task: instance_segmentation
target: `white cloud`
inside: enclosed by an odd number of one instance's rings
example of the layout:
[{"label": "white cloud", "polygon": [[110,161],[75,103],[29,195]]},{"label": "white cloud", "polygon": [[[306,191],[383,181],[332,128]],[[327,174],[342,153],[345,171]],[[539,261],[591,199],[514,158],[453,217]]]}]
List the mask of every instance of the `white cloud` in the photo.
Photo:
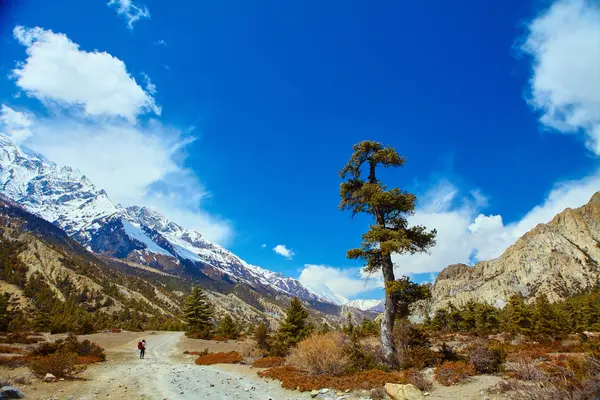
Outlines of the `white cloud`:
[{"label": "white cloud", "polygon": [[167,47],[168,45],[168,44],[165,40],[161,39],[157,41],[154,44],[158,46],[163,46]]},{"label": "white cloud", "polygon": [[343,303],[341,296],[344,298],[353,297],[361,293],[384,287],[382,281],[376,278],[368,279],[361,273],[361,268],[339,268],[323,265],[306,264],[298,279],[305,286],[316,293],[339,303]]},{"label": "white cloud", "polygon": [[600,67],[600,8],[597,2],[582,0],[562,0],[556,2],[531,22],[528,26],[528,34],[520,49],[531,57],[533,62],[531,84],[531,105],[542,113],[541,123],[562,133],[585,133],[587,146],[598,155],[600,152]]},{"label": "white cloud", "polygon": [[[191,170],[184,166],[186,146],[192,142],[191,130],[181,130],[154,119],[138,121],[136,117],[149,107],[158,113],[153,98],[130,77],[123,62],[106,53],[88,53],[78,50],[79,46],[63,35],[39,28],[29,29],[18,27],[14,31],[15,36],[27,49],[27,61],[18,64],[13,73],[17,85],[39,99],[51,110],[48,116],[19,112],[4,105],[0,110],[0,121],[9,134],[22,137],[25,145],[58,163],[73,166],[89,177],[94,184],[107,191],[112,200],[120,203],[150,206],[172,220],[199,231],[210,240],[226,246],[232,238],[233,230],[231,223],[217,215],[210,214],[203,207],[210,195]],[[157,90],[147,76],[143,75],[149,92]]]},{"label": "white cloud", "polygon": [[133,29],[133,26],[135,22],[142,18],[146,19],[150,19],[150,12],[146,6],[139,6],[134,3],[130,0],[111,0],[106,4],[109,6],[116,6],[117,13],[125,18],[127,22],[129,29]]},{"label": "white cloud", "polygon": [[32,124],[31,117],[24,113],[15,110],[3,104],[0,110],[0,122],[4,127],[3,133],[4,133],[11,137],[16,143],[20,143],[32,135],[30,128]]},{"label": "white cloud", "polygon": [[141,75],[143,78],[145,82],[145,86],[146,90],[149,94],[154,96],[157,92],[157,90],[156,85],[152,83],[150,77],[145,73],[141,73]]},{"label": "white cloud", "polygon": [[123,61],[105,52],[87,52],[79,49],[79,45],[71,41],[66,35],[39,28],[25,28],[17,25],[13,32],[15,38],[26,47],[27,58],[13,69],[11,75],[16,81],[17,85],[29,95],[37,98],[46,104],[56,104],[63,107],[81,107],[87,116],[121,116],[134,123],[138,115],[151,111],[159,116],[161,111],[151,94],[143,90],[129,74]]},{"label": "white cloud", "polygon": [[278,254],[288,259],[290,259],[296,254],[290,249],[289,249],[284,245],[279,244],[273,248],[273,251]]},{"label": "white cloud", "polygon": [[[600,187],[600,170],[594,175],[578,180],[558,182],[540,205],[534,207],[518,221],[505,225],[501,215],[485,215],[480,213],[480,203],[471,194],[461,197],[456,187],[445,181],[438,184],[423,199],[435,199],[434,203],[428,202],[419,205],[414,216],[410,217],[410,223],[424,225],[429,228],[437,230],[437,243],[428,254],[404,255],[393,255],[397,273],[405,274],[437,272],[450,264],[492,259],[499,256],[520,237],[540,223],[547,223],[558,213],[569,207],[574,208],[584,205]],[[443,203],[438,199],[444,199]]]},{"label": "white cloud", "polygon": [[263,249],[267,247],[267,245],[266,244],[262,244],[261,247],[262,249],[263,247]]}]

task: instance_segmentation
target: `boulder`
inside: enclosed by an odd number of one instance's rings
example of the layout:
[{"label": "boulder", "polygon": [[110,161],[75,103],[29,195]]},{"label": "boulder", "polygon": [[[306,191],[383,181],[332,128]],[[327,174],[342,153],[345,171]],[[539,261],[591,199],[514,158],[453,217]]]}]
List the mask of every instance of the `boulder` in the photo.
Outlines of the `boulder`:
[{"label": "boulder", "polygon": [[17,388],[12,386],[5,386],[0,389],[0,399],[17,399],[24,398],[25,394]]},{"label": "boulder", "polygon": [[315,398],[320,393],[319,390],[312,390],[310,394],[312,398]]},{"label": "boulder", "polygon": [[53,382],[57,381],[57,379],[53,374],[47,373],[43,379],[44,382]]},{"label": "boulder", "polygon": [[424,396],[420,389],[415,386],[411,384],[398,384],[386,383],[385,388],[386,393],[394,400],[424,400]]}]

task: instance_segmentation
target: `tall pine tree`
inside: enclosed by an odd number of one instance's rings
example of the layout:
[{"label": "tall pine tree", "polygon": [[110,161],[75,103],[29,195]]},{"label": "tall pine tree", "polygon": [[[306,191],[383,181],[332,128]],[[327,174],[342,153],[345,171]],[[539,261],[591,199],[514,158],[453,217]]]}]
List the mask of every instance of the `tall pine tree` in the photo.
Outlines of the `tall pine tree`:
[{"label": "tall pine tree", "polygon": [[285,319],[281,323],[275,337],[275,347],[277,347],[280,354],[287,352],[287,350],[297,344],[311,333],[312,327],[308,321],[308,312],[297,297],[295,297],[290,301],[290,306],[287,310]]},{"label": "tall pine tree", "polygon": [[533,312],[534,328],[535,333],[542,334],[548,334],[556,333],[558,329],[558,325],[556,320],[556,316],[545,294],[541,294],[537,296]]},{"label": "tall pine tree", "polygon": [[[351,259],[359,259],[366,263],[365,269],[369,274],[382,270],[385,283],[385,308],[381,328],[381,343],[385,359],[389,366],[394,366],[397,362],[395,347],[392,334],[398,308],[397,300],[402,289],[396,282],[393,263],[391,258],[392,254],[412,254],[426,251],[435,244],[435,230],[428,232],[424,226],[409,226],[406,218],[414,213],[416,196],[397,188],[389,189],[376,176],[377,168],[402,167],[405,161],[393,148],[374,141],[363,141],[353,147],[354,153],[339,174],[343,181],[340,187],[341,198],[340,209],[351,211],[353,215],[360,213],[370,214],[374,220],[374,225],[362,236],[363,240],[361,247],[349,250],[347,256]],[[362,174],[365,166],[367,175]]]},{"label": "tall pine tree", "polygon": [[196,286],[193,289],[191,294],[186,298],[183,315],[185,321],[187,322],[189,330],[194,331],[203,331],[211,328],[214,314],[213,310],[213,306],[207,298],[205,294],[200,287]]}]

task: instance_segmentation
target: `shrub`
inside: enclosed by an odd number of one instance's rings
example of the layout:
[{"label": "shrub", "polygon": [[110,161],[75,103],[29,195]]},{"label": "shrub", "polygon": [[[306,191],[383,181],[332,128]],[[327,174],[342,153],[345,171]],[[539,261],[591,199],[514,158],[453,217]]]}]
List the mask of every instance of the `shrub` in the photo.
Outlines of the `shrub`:
[{"label": "shrub", "polygon": [[544,374],[542,370],[538,367],[538,363],[533,359],[527,356],[521,355],[513,355],[510,359],[510,361],[506,363],[506,368],[509,373],[509,375],[516,379],[528,381],[539,381],[544,378]]},{"label": "shrub", "polygon": [[271,357],[260,358],[256,360],[252,363],[252,367],[257,368],[269,368],[281,366],[285,363],[286,359],[282,357],[275,357],[271,356]]},{"label": "shrub", "polygon": [[472,376],[476,374],[474,367],[462,361],[446,361],[436,368],[435,374],[435,378],[441,385],[449,386],[464,381]]},{"label": "shrub", "polygon": [[344,346],[343,351],[349,360],[349,369],[353,371],[364,371],[374,369],[380,369],[385,370],[384,358],[380,347],[361,343],[354,335],[349,342]]},{"label": "shrub", "polygon": [[344,336],[338,332],[331,332],[329,333],[312,335],[298,343],[297,347],[293,349],[289,358],[289,362],[300,370],[307,372],[310,375],[339,375],[346,371],[350,365],[350,361],[348,357],[344,352]]},{"label": "shrub", "polygon": [[77,365],[77,355],[74,353],[69,353],[64,351],[60,351],[52,355],[40,358],[30,362],[29,367],[30,371],[36,376],[42,378],[48,373],[53,375],[58,378],[71,378],[83,372],[86,368],[84,365]]},{"label": "shrub", "polygon": [[27,333],[18,332],[12,333],[5,336],[0,337],[0,343],[9,344],[33,344],[45,341],[45,339],[41,337],[31,337]]},{"label": "shrub", "polygon": [[269,331],[268,327],[265,322],[261,322],[254,330],[254,339],[257,345],[260,349],[269,350],[269,342],[270,338]]},{"label": "shrub", "polygon": [[482,342],[478,342],[468,350],[468,362],[473,365],[478,374],[486,374],[498,372],[506,359],[506,354],[502,349],[490,347]]},{"label": "shrub", "polygon": [[403,376],[406,378],[407,383],[412,384],[420,389],[420,390],[425,391],[432,389],[432,382],[425,378],[422,372],[416,369],[409,369],[402,372]]},{"label": "shrub", "polygon": [[184,351],[183,354],[187,355],[191,355],[202,356],[207,355],[210,353],[207,347],[204,350],[200,351]]},{"label": "shrub", "polygon": [[460,355],[450,346],[448,345],[444,342],[441,346],[437,353],[439,358],[440,363],[442,363],[448,361],[460,361],[461,359]]},{"label": "shrub", "polygon": [[230,352],[222,352],[212,353],[198,357],[195,362],[198,365],[205,365],[222,364],[220,363],[227,364],[242,363],[243,359],[240,353],[234,351]]},{"label": "shrub", "polygon": [[271,368],[257,372],[260,377],[280,380],[283,388],[302,391],[307,391],[324,388],[334,388],[338,390],[352,390],[359,389],[370,390],[375,387],[382,387],[387,383],[396,383],[405,384],[409,382],[406,376],[401,372],[387,372],[379,370],[375,370],[356,372],[339,376],[321,375],[317,376],[311,375],[292,366],[284,366]]},{"label": "shrub", "polygon": [[14,347],[2,345],[0,345],[0,353],[5,354],[23,354],[23,349],[18,347]]},{"label": "shrub", "polygon": [[56,353],[62,351],[69,353],[73,353],[80,357],[86,357],[87,361],[91,360],[93,358],[99,361],[105,361],[106,358],[104,349],[96,344],[88,340],[78,341],[77,337],[73,335],[69,335],[65,340],[58,340],[54,342],[45,342],[35,348],[29,355],[37,357],[42,356],[48,356]]}]

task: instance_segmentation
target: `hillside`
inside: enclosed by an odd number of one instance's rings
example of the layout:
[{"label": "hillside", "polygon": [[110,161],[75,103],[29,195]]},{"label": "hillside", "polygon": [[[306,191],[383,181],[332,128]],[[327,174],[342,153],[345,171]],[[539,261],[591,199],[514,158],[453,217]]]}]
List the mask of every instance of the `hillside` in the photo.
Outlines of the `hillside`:
[{"label": "hillside", "polygon": [[[99,329],[118,327],[128,329],[168,329],[181,327],[180,313],[184,298],[196,283],[204,287],[209,298],[215,305],[217,318],[227,313],[232,314],[240,323],[253,324],[267,319],[275,327],[289,303],[290,296],[261,294],[245,283],[230,285],[207,277],[194,279],[170,274],[145,265],[94,254],[69,237],[62,229],[26,211],[16,204],[0,196],[0,292],[8,294],[13,324],[22,326],[28,319],[30,324],[48,324],[40,327],[61,331],[65,329],[78,330],[87,324]],[[310,309],[313,320],[320,322],[328,321],[335,323],[341,314],[341,310],[333,306],[325,312]]]},{"label": "hillside", "polygon": [[223,248],[205,239],[200,232],[185,228],[147,207],[134,205],[126,207],[113,203],[105,191],[96,187],[88,178],[70,167],[57,165],[40,155],[18,146],[5,136],[0,135],[0,177],[1,193],[30,212],[58,226],[81,245],[97,254],[125,260],[149,266],[182,277],[217,280],[230,287],[243,282],[258,291],[273,295],[296,296],[318,307],[328,308],[332,303],[307,289],[297,280],[250,264]]},{"label": "hillside", "polygon": [[583,290],[597,285],[600,274],[600,192],[597,192],[587,204],[577,209],[566,209],[546,224],[540,224],[522,237],[498,258],[490,261],[479,262],[473,267],[462,264],[450,265],[440,272],[433,287],[429,311],[434,311],[451,301],[457,306],[470,300],[485,302],[500,307],[504,306],[512,293],[519,293],[531,301],[539,294],[545,294],[551,302],[562,300]]}]

